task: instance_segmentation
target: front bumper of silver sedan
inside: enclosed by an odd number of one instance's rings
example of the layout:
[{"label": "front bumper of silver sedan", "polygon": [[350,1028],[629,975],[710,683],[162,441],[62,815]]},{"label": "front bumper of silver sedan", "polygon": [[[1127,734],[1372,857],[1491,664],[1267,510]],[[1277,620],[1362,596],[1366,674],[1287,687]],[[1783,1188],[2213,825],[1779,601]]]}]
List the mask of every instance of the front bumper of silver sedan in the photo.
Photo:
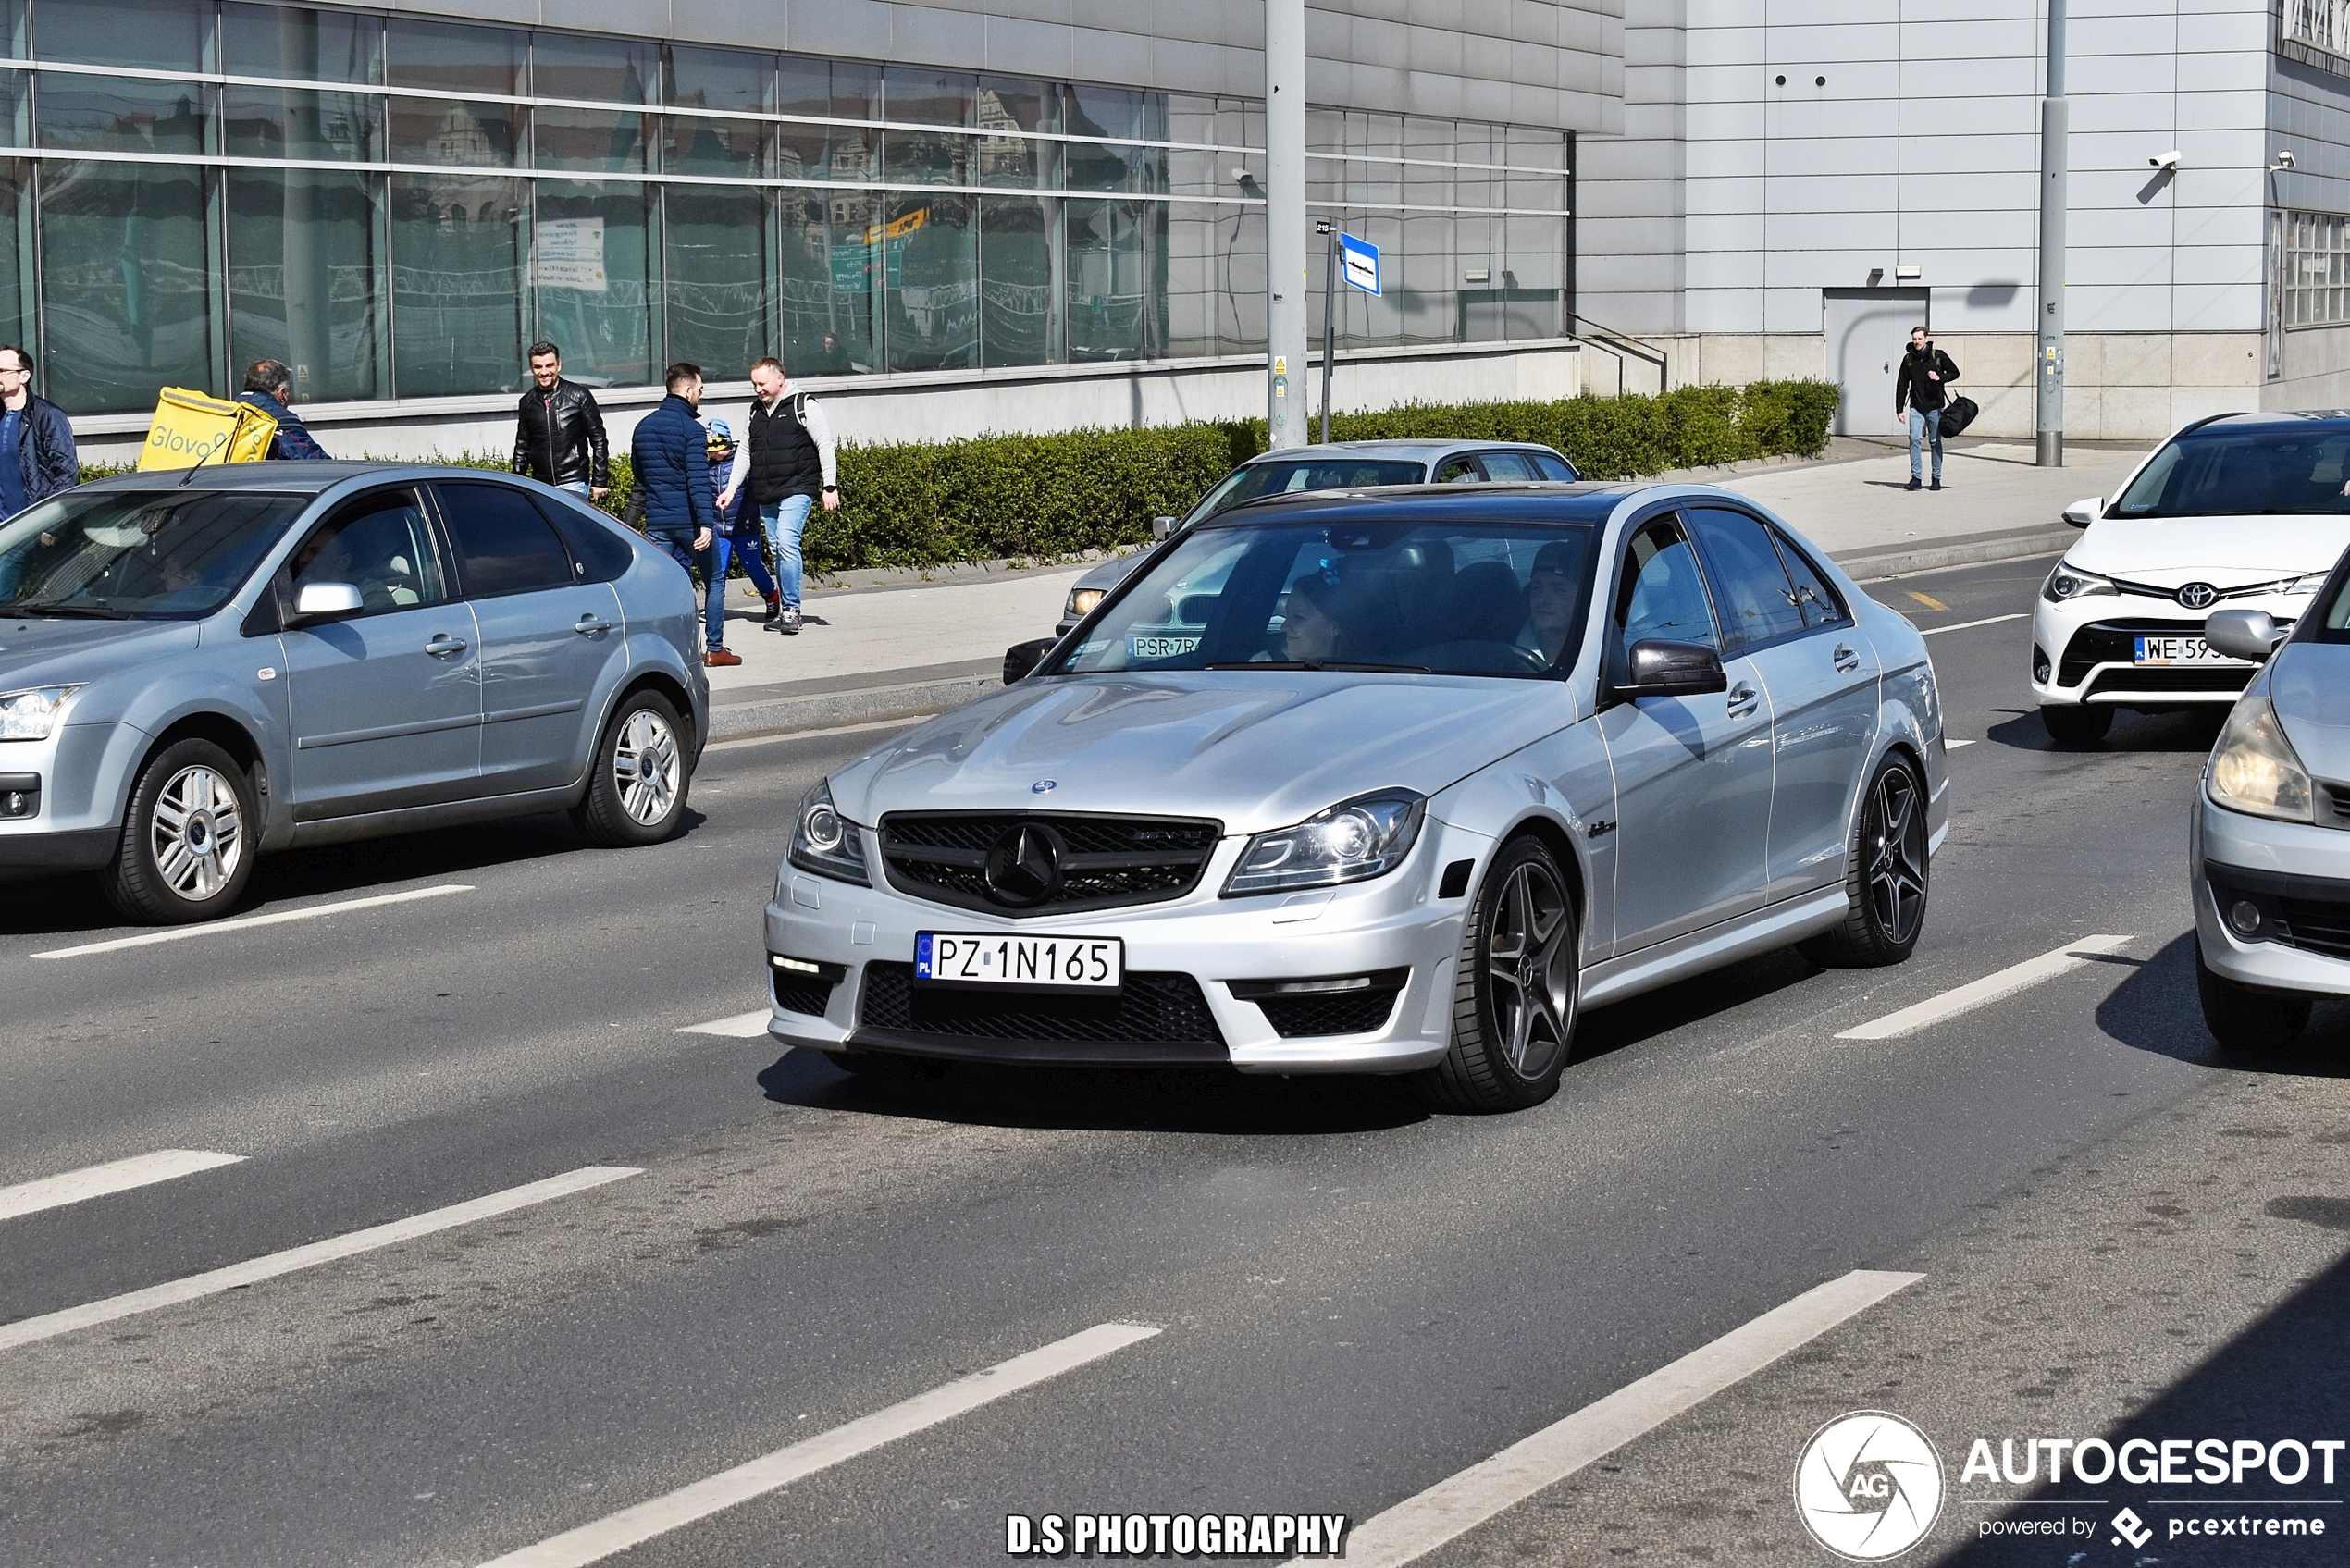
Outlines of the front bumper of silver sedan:
[{"label": "front bumper of silver sedan", "polygon": [[[1253,1073],[1406,1072],[1434,1064],[1449,1043],[1456,959],[1473,878],[1456,869],[1464,859],[1481,870],[1493,841],[1429,818],[1406,864],[1388,875],[1349,886],[1231,898],[1218,896],[1243,841],[1221,841],[1195,888],[1177,900],[1018,920],[924,900],[888,886],[871,830],[863,830],[877,886],[860,886],[785,867],[765,912],[773,1038],[789,1046],[1003,1062],[1228,1067]],[[918,992],[911,977],[918,932],[1113,937],[1124,943],[1125,984],[1117,1005],[1011,990]]]},{"label": "front bumper of silver sedan", "polygon": [[2350,832],[2339,827],[2276,821],[2220,808],[2199,793],[2192,838],[2192,888],[2197,932],[2205,963],[2215,973],[2243,985],[2264,990],[2350,997]]}]

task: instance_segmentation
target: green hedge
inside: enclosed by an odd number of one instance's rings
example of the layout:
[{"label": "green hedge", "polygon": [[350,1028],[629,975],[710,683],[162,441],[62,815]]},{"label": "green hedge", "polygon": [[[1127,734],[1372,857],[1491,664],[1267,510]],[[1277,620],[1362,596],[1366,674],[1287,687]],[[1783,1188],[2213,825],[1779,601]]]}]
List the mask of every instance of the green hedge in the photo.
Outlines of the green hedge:
[{"label": "green hedge", "polygon": [[[842,507],[812,512],[802,545],[810,572],[1061,556],[1148,540],[1151,517],[1182,512],[1236,463],[1265,450],[1266,424],[1260,420],[1030,436],[985,436],[949,441],[842,446],[839,459]],[[1824,449],[1839,393],[1831,383],[1806,380],[1685,388],[1660,396],[1412,405],[1374,413],[1335,415],[1333,439],[1448,438],[1538,442],[1558,448],[1591,478],[1614,478],[1778,455],[1812,455]],[[625,454],[614,454],[608,510],[624,512],[632,480]],[[503,468],[503,458],[472,454],[442,460],[467,466]],[[85,464],[85,479],[121,468]]]}]

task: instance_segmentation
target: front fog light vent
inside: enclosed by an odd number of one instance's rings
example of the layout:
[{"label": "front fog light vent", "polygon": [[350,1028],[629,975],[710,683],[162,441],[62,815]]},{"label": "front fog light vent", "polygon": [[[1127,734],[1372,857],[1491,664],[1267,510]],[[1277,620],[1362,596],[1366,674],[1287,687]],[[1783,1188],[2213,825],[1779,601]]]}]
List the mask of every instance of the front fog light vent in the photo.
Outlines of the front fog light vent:
[{"label": "front fog light vent", "polygon": [[37,773],[0,773],[0,820],[27,819],[39,813],[42,779]]},{"label": "front fog light vent", "polygon": [[770,953],[772,992],[775,1005],[785,1011],[821,1018],[827,1010],[833,992],[847,972],[842,965]]},{"label": "front fog light vent", "polygon": [[2236,901],[2229,914],[2230,924],[2239,935],[2249,937],[2257,934],[2263,922],[2262,913],[2257,905],[2249,899]]},{"label": "front fog light vent", "polygon": [[1233,981],[1226,983],[1236,1000],[1255,1002],[1278,1035],[1283,1038],[1363,1033],[1385,1027],[1409,975],[1408,969],[1400,968],[1356,975],[1285,980]]}]

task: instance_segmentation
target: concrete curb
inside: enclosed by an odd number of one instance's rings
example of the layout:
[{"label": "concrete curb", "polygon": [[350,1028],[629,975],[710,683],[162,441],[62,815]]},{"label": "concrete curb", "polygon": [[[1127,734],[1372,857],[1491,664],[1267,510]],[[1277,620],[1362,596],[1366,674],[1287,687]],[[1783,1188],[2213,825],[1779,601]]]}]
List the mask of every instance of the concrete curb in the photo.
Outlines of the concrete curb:
[{"label": "concrete curb", "polygon": [[861,688],[711,708],[711,729],[713,740],[823,728],[938,713],[1002,688],[1000,675],[978,675],[945,680]]},{"label": "concrete curb", "polygon": [[1866,583],[1955,566],[2062,552],[2082,532],[2067,525],[2054,528],[2024,531],[1928,544],[1904,550],[1870,552],[1835,558],[1837,564],[1857,582]]}]

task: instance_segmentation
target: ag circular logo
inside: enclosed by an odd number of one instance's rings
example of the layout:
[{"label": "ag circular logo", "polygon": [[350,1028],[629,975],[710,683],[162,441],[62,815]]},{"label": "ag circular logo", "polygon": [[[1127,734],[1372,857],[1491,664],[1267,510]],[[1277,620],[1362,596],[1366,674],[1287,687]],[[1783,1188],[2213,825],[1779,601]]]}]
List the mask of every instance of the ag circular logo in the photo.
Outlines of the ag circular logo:
[{"label": "ag circular logo", "polygon": [[1797,1466],[1793,1491],[1799,1514],[1814,1540],[1830,1551],[1853,1562],[1874,1562],[1897,1557],[1919,1542],[1932,1528],[1943,1501],[1944,1477],[1938,1454],[1923,1432],[1902,1417],[1876,1410],[1843,1414],[1821,1427],[1806,1444]]}]

